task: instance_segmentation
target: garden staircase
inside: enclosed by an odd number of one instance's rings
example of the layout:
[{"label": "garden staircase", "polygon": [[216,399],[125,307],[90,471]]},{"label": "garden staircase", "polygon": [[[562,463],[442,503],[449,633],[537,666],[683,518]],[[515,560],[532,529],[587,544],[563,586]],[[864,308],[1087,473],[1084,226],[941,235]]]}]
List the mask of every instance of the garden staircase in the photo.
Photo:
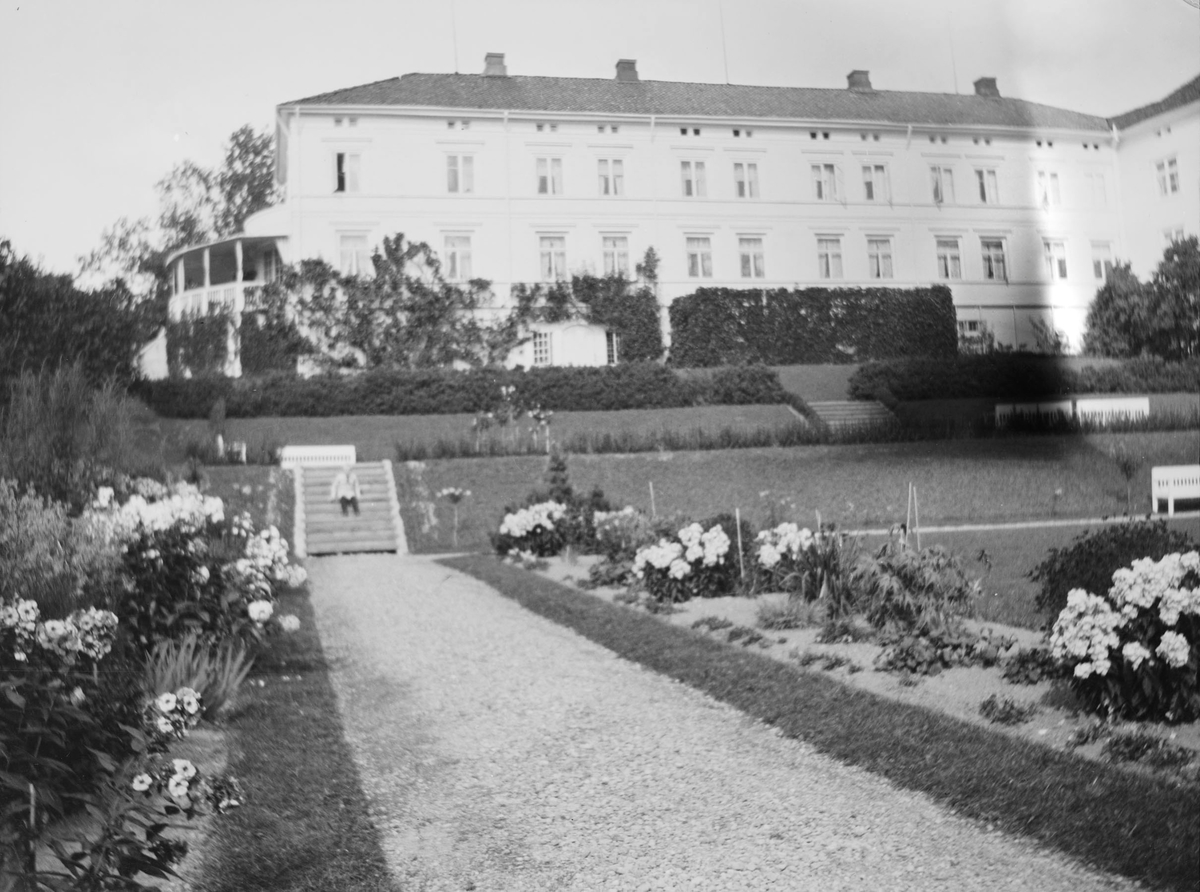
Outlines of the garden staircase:
[{"label": "garden staircase", "polygon": [[896,422],[896,416],[880,402],[876,401],[855,400],[853,401],[811,401],[807,404],[819,418],[833,431],[861,426],[865,427]]},{"label": "garden staircase", "polygon": [[400,515],[391,461],[359,462],[352,465],[360,485],[360,515],[343,515],[339,503],[329,500],[332,481],[342,466],[295,467],[296,495],[295,551],[300,556],[369,552],[407,552],[404,530]]}]

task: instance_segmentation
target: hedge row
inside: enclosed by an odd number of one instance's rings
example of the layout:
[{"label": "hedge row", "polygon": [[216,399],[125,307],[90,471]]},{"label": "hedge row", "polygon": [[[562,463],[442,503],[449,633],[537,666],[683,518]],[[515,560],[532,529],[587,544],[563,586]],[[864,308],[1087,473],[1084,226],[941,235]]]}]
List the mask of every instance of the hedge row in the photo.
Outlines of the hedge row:
[{"label": "hedge row", "polygon": [[672,334],[671,363],[679,367],[698,367],[754,363],[776,365],[842,363],[907,356],[953,357],[957,351],[956,317],[950,290],[942,285],[924,288],[754,290],[708,287],[674,300],[669,309]]},{"label": "hedge row", "polygon": [[324,376],[304,379],[282,374],[238,379],[214,376],[137,382],[131,390],[163,418],[206,418],[217,401],[223,399],[227,417],[451,414],[498,410],[502,386],[515,387],[515,400],[520,406],[569,411],[669,408],[709,404],[774,404],[791,402],[774,371],[760,366],[742,366],[719,370],[711,376],[686,377],[655,363],[635,363],[604,367],[552,367],[525,371],[490,368],[467,370],[376,370],[352,376]]},{"label": "hedge row", "polygon": [[1200,389],[1200,358],[1176,363],[1154,358],[1139,358],[1120,365],[1075,369],[1055,358],[1022,354],[990,354],[986,355],[966,355],[947,359],[920,358],[866,363],[855,372],[849,383],[850,396],[855,399],[912,400],[974,398],[1015,399],[1085,393],[1154,393],[1195,392]]}]

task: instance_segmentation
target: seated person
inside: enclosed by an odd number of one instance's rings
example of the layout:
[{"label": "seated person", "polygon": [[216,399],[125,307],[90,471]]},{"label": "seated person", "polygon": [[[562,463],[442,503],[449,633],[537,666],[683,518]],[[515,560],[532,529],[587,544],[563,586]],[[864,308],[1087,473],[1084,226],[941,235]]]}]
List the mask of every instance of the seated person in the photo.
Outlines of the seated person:
[{"label": "seated person", "polygon": [[331,486],[330,501],[339,501],[344,516],[348,515],[349,509],[352,507],[356,515],[360,515],[359,502],[361,495],[359,481],[353,470],[353,466],[348,464],[334,478]]}]

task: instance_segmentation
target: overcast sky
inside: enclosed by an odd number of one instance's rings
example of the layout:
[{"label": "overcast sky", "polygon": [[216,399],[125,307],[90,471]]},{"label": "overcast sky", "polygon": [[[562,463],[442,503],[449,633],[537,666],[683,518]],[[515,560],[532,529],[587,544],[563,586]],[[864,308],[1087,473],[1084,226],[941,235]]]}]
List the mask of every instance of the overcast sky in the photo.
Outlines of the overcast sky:
[{"label": "overcast sky", "polygon": [[165,0],[0,0],[0,195],[0,236],[53,271],[76,272],[78,258],[96,246],[102,230],[118,218],[156,215],[154,184],[184,158],[215,166],[228,135],[243,124],[272,126],[277,103],[415,71],[481,73],[486,51],[504,52],[510,74],[610,78],[617,58],[636,58],[642,79],[844,88],[851,68],[868,69],[876,89],[955,92],[969,92],[979,76],[995,76],[1002,94],[1105,116],[1157,100],[1200,73],[1200,13],[1186,0],[621,0],[204,0],[188,4]]}]

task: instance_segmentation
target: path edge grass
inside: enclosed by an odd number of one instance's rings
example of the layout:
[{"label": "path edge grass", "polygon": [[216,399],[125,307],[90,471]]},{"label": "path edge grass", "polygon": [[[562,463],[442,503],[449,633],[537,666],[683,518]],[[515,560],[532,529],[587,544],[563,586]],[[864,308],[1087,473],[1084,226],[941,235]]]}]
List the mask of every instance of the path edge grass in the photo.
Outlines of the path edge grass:
[{"label": "path edge grass", "polygon": [[957,812],[1065,853],[1099,869],[1134,878],[1164,889],[1195,890],[1200,884],[1200,805],[1195,792],[989,731],[921,707],[895,702],[680,628],[499,562],[491,554],[441,558],[438,563],[474,576],[527,609],[568,628],[630,660],[713,696],[842,762],[867,769],[904,788],[924,793]]}]

